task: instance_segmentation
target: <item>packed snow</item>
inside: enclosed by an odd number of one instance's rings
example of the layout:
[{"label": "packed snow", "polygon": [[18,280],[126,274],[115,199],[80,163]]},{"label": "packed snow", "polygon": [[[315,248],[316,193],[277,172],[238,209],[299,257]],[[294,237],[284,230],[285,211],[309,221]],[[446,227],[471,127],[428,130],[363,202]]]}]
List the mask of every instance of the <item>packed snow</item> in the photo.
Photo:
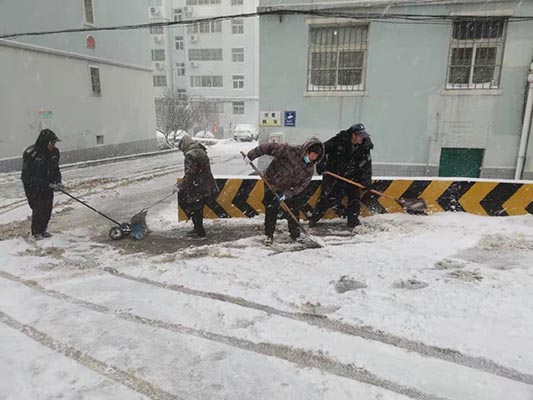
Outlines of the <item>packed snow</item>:
[{"label": "packed snow", "polygon": [[[108,221],[63,196],[58,196],[50,230],[55,236],[39,242],[29,238],[28,211],[19,182],[6,174],[0,178],[2,188],[0,236],[0,399],[384,399],[533,399],[533,353],[530,349],[533,329],[533,216],[487,218],[463,213],[443,213],[424,216],[397,214],[362,217],[362,225],[351,232],[342,219],[322,221],[310,232],[325,241],[325,248],[311,248],[289,242],[286,221],[279,221],[273,247],[262,246],[262,218],[206,221],[208,241],[198,243],[185,236],[191,223],[178,221],[175,197],[149,211],[147,221],[152,233],[143,241],[107,239]],[[182,154],[171,152],[162,155],[64,171],[66,185],[94,206],[123,220],[167,194],[182,170]],[[257,144],[223,142],[209,148],[215,173],[250,174],[238,153]]]}]

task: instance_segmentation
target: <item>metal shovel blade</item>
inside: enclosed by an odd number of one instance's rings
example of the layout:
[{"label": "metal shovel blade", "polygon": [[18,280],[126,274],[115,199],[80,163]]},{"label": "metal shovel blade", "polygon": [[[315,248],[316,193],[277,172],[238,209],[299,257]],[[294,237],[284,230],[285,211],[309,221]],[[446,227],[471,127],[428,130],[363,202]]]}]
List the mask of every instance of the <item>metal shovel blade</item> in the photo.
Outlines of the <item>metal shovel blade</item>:
[{"label": "metal shovel blade", "polygon": [[416,198],[418,199],[410,199],[400,198],[396,201],[404,208],[407,213],[412,214],[426,214],[427,209],[427,205],[424,199]]},{"label": "metal shovel blade", "polygon": [[136,240],[141,240],[145,238],[150,232],[146,222],[146,215],[148,211],[147,209],[143,209],[138,213],[133,216],[130,223],[131,227],[131,231],[130,235]]}]

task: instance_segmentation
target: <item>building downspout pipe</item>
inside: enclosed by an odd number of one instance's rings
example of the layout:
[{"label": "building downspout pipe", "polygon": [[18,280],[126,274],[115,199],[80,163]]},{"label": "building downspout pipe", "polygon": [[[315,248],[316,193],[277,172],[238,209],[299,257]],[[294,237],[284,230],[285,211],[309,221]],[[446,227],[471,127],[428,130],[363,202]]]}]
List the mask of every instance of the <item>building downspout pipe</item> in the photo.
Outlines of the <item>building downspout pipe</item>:
[{"label": "building downspout pipe", "polygon": [[526,149],[528,141],[533,109],[533,63],[531,63],[530,68],[528,75],[529,88],[527,98],[526,106],[523,123],[520,142],[514,179],[519,181],[522,177],[522,174],[524,166]]}]

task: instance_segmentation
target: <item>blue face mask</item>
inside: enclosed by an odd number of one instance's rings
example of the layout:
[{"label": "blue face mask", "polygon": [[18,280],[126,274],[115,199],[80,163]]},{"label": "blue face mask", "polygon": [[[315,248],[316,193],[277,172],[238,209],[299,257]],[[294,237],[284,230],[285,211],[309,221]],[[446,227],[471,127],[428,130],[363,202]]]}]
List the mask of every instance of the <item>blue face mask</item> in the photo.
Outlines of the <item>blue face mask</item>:
[{"label": "blue face mask", "polygon": [[311,162],[311,161],[308,155],[306,154],[303,159],[306,164],[312,163]]}]

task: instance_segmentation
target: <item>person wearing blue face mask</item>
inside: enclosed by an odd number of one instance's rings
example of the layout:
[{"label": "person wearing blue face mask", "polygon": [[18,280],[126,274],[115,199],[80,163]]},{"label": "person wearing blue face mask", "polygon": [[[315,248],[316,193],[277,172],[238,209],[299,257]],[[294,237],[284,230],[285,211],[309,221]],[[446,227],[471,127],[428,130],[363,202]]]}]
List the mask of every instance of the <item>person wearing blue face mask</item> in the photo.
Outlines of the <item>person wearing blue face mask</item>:
[{"label": "person wearing blue face mask", "polygon": [[[281,200],[284,201],[291,211],[298,217],[301,208],[306,204],[307,200],[302,194],[311,181],[316,164],[321,160],[324,153],[324,144],[318,139],[313,137],[300,146],[292,146],[287,144],[271,143],[264,143],[249,151],[245,160],[246,164],[263,155],[269,155],[274,157],[264,173],[265,180],[269,182],[277,193],[278,197],[265,186],[265,193],[263,202],[265,206],[265,236],[264,245],[272,245]],[[293,219],[289,217],[288,226],[291,239],[295,241],[300,238],[300,230],[298,225]]]}]

